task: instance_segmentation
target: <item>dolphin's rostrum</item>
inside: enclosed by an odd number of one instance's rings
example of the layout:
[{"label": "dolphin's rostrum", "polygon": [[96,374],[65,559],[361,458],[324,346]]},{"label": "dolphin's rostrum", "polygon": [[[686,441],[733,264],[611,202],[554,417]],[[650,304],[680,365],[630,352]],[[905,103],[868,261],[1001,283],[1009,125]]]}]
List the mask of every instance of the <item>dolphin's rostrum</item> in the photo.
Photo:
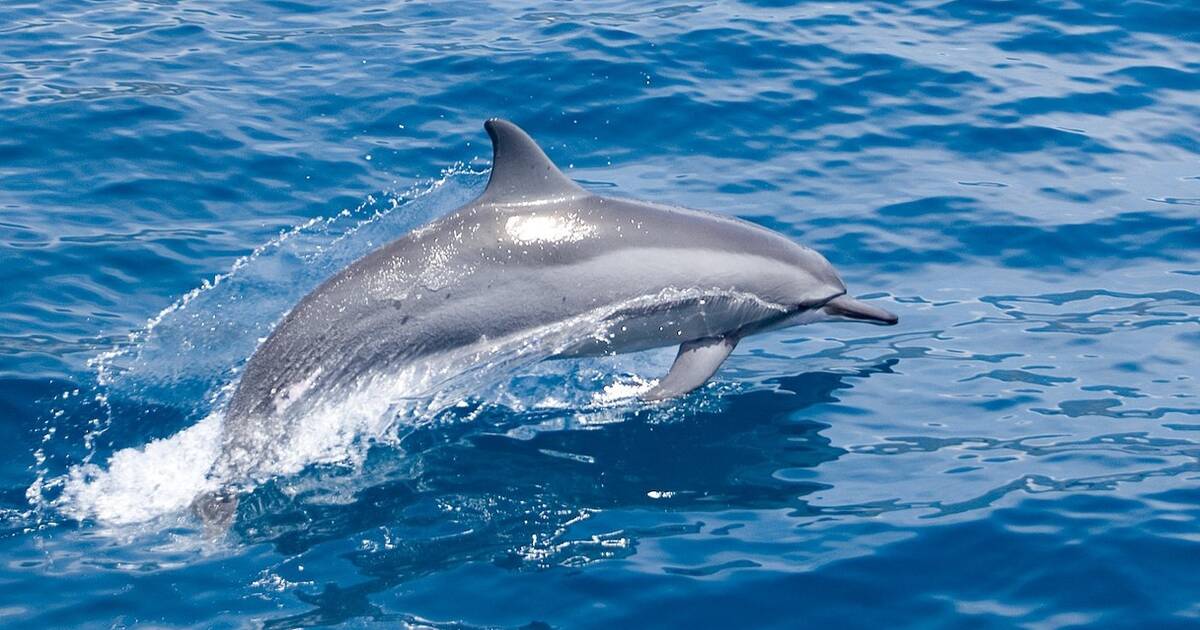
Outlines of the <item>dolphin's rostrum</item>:
[{"label": "dolphin's rostrum", "polygon": [[589,193],[560,172],[528,135],[512,123],[494,118],[484,124],[493,144],[493,168],[484,194],[456,211],[370,253],[323,283],[295,306],[249,360],[225,412],[220,454],[209,475],[229,489],[203,496],[193,506],[208,524],[228,522],[236,505],[236,489],[274,449],[286,448],[290,424],[313,397],[447,353],[463,352],[590,313],[591,331],[562,341],[552,357],[588,356],[678,345],[680,350],[668,374],[642,397],[654,401],[682,395],[704,384],[746,334],[830,319],[895,324],[897,316],[849,297],[842,281],[825,257],[768,229],[727,216]]}]

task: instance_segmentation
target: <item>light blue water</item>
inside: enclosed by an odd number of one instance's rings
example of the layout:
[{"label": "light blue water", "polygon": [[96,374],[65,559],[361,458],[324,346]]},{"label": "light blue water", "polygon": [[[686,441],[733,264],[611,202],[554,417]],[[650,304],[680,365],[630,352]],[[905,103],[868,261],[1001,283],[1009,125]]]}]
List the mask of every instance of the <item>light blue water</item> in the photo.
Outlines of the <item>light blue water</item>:
[{"label": "light blue water", "polygon": [[[622,2],[405,5],[74,0],[0,5],[0,480],[0,623],[18,627],[381,625],[591,627],[1195,626],[1200,623],[1200,224],[1200,8],[1187,1],[662,4]],[[437,415],[387,417],[370,432],[349,421],[362,409],[338,409],[284,474],[245,499],[228,540],[206,543],[183,509],[217,437],[211,412],[262,335],[305,291],[361,254],[470,199],[484,184],[491,152],[480,123],[493,115],[517,120],[575,178],[592,190],[716,210],[769,226],[825,253],[853,290],[901,315],[896,328],[817,325],[746,339],[708,388],[666,407],[606,402],[625,385],[662,374],[674,351],[519,368]]]}]

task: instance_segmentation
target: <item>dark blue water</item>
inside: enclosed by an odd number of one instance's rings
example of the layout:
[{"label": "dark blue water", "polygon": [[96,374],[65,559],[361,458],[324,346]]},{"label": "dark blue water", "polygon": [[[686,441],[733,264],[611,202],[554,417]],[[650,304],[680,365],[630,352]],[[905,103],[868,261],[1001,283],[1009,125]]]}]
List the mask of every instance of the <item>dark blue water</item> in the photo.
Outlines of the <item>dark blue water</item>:
[{"label": "dark blue water", "polygon": [[[6,2],[0,9],[0,599],[0,623],[17,627],[420,625],[455,627],[797,627],[1193,626],[1200,623],[1200,52],[1200,7],[1189,1],[1006,2],[991,0],[803,4],[479,3],[413,4],[80,1]],[[674,351],[512,368],[459,404],[424,417],[388,417],[364,431],[358,408],[329,415],[285,473],[245,498],[227,540],[207,541],[185,511],[216,441],[219,405],[256,343],[305,291],[361,254],[470,199],[484,184],[491,152],[480,123],[495,115],[523,124],[571,175],[593,190],[711,209],[763,224],[823,251],[854,291],[901,315],[894,329],[814,324],[745,340],[709,387],[664,407],[619,401],[621,389],[664,372]]]}]

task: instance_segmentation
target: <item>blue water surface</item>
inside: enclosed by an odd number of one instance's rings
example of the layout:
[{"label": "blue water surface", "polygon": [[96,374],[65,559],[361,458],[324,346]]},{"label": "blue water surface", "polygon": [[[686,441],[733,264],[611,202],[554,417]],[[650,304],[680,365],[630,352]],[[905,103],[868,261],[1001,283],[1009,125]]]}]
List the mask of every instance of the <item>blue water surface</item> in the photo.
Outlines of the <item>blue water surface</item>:
[{"label": "blue water surface", "polygon": [[[1196,627],[1200,616],[1200,5],[1188,0],[644,3],[634,2],[442,3],[13,0],[0,4],[0,564],[0,623],[14,627],[397,627]],[[674,351],[508,368],[461,402],[420,417],[397,415],[371,435],[327,418],[332,445],[247,496],[227,537],[206,538],[184,508],[216,440],[214,415],[256,343],[304,292],[363,253],[472,198],[485,184],[491,154],[481,122],[498,115],[526,127],[566,171],[590,190],[709,209],[760,223],[824,252],[856,294],[900,315],[897,328],[818,324],[746,339],[708,387],[668,405],[642,405],[618,393],[667,369]]]}]

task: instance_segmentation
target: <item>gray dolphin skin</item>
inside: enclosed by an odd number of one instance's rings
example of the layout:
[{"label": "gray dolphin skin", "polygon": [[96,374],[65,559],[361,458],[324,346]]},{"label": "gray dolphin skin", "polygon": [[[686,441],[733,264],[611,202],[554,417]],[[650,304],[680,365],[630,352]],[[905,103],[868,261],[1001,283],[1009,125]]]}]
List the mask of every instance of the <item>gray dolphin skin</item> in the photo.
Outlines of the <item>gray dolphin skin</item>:
[{"label": "gray dolphin skin", "polygon": [[[370,253],[323,283],[295,306],[253,354],[228,405],[222,430],[222,448],[209,476],[232,484],[274,449],[287,447],[288,416],[302,411],[311,396],[345,387],[369,375],[387,374],[439,354],[477,347],[593,313],[591,330],[561,344],[550,358],[611,354],[678,345],[678,355],[668,373],[642,397],[652,401],[679,396],[705,384],[744,336],[789,326],[829,320],[896,324],[896,315],[851,298],[833,266],[818,253],[766,228],[718,214],[589,193],[563,174],[527,134],[511,122],[493,118],[484,124],[493,144],[493,167],[485,192],[467,205]],[[228,524],[237,501],[233,490],[204,495],[192,507],[205,521]]]}]

